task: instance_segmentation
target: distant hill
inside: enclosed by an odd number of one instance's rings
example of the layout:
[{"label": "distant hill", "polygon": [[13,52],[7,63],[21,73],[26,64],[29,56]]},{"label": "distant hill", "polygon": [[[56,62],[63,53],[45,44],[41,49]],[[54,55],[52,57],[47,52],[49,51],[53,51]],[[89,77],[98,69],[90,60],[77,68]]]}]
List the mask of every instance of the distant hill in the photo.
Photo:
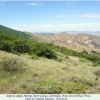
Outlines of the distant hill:
[{"label": "distant hill", "polygon": [[92,35],[84,33],[74,34],[70,34],[66,32],[62,32],[57,34],[51,34],[53,33],[49,34],[51,33],[47,34],[33,34],[33,38],[34,36],[38,38],[39,41],[47,42],[51,42],[58,45],[66,47],[75,48],[99,48],[100,50],[100,36]]},{"label": "distant hill", "polygon": [[[86,31],[87,33],[84,32],[82,33],[71,34],[69,31],[69,33],[67,32],[61,32],[57,34],[51,33],[39,33],[41,34],[37,33],[23,32],[9,28],[2,25],[0,25],[0,32],[1,32],[5,33],[10,34],[21,37],[31,39],[42,42],[51,42],[57,45],[63,46],[66,47],[73,49],[78,49],[89,48],[93,48],[91,49],[95,48],[100,49],[100,36],[95,35],[91,35],[90,36],[90,32]],[[74,33],[77,31],[72,31],[72,33]],[[87,34],[88,32],[89,34]],[[92,32],[91,34],[93,34]],[[98,33],[99,35],[99,32]]]},{"label": "distant hill", "polygon": [[24,32],[19,31],[6,27],[2,25],[0,25],[0,31],[4,33],[12,34],[13,35],[22,37],[27,38],[31,38],[31,35],[28,34]]},{"label": "distant hill", "polygon": [[67,33],[74,34],[85,33],[93,35],[100,36],[100,31],[66,31]]}]

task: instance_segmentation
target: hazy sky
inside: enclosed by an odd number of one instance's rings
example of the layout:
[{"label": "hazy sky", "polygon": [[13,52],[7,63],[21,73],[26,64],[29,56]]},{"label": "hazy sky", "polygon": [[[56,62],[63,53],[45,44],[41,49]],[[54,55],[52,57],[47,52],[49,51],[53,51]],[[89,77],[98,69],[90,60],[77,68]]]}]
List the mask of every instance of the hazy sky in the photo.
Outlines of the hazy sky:
[{"label": "hazy sky", "polygon": [[0,24],[15,29],[23,31],[38,32],[43,32],[62,31],[100,31],[100,1],[67,1],[60,1],[62,0],[54,1],[52,0],[48,1],[44,0],[46,1],[39,0],[41,1],[30,1],[20,0],[18,1],[8,1],[4,2],[0,1]]}]

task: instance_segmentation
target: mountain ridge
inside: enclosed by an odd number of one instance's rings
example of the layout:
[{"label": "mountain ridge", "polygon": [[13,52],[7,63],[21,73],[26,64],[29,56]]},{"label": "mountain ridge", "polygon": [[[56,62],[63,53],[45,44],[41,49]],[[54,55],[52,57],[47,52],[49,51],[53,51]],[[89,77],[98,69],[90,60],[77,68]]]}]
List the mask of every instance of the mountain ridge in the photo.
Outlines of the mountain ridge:
[{"label": "mountain ridge", "polygon": [[[68,32],[59,32],[58,34],[56,33],[57,34],[53,33],[41,33],[43,34],[39,33],[23,32],[9,28],[10,27],[6,27],[2,25],[0,25],[0,31],[5,33],[12,34],[16,36],[17,36],[25,38],[31,39],[42,42],[50,42],[55,44],[58,45],[74,49],[78,49],[81,48],[79,49],[87,48],[96,49],[94,48],[99,49],[100,49],[100,36],[93,35],[92,33],[90,34],[89,35],[87,31],[87,33],[83,33],[86,31],[79,33],[75,34],[71,34],[68,30]],[[76,32],[78,31],[71,31],[75,33]]]},{"label": "mountain ridge", "polygon": [[51,42],[58,45],[66,47],[75,48],[99,48],[100,50],[100,36],[92,35],[85,33],[74,34],[70,34],[66,32],[61,32],[57,34],[50,33],[52,34],[48,33],[50,34],[37,34],[33,33],[32,36],[36,36],[34,37],[38,38],[38,41],[47,42]]},{"label": "mountain ridge", "polygon": [[1,25],[0,26],[0,30],[1,32],[10,34],[21,37],[26,38],[31,38],[30,34],[27,34],[24,32],[12,29],[8,27]]}]

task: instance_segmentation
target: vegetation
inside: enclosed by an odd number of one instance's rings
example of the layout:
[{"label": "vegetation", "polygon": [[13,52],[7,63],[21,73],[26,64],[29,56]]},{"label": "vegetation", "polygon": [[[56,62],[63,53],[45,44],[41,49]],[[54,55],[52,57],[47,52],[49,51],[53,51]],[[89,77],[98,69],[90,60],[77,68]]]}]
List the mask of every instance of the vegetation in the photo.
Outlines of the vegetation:
[{"label": "vegetation", "polygon": [[25,38],[30,38],[32,37],[24,32],[19,31],[15,30],[12,29],[4,26],[0,25],[0,32],[1,32],[14,35],[17,36],[19,36]]},{"label": "vegetation", "polygon": [[[88,85],[86,85],[79,82],[66,82],[66,83],[64,83],[65,86],[64,86],[63,93],[68,93],[68,94],[81,94],[82,93],[84,94],[89,87]],[[65,88],[65,87],[67,87]]]},{"label": "vegetation", "polygon": [[[0,32],[0,49],[4,51],[10,52],[20,55],[21,52],[21,54],[23,53],[34,54],[39,57],[45,57],[49,59],[57,59],[57,55],[56,55],[55,51],[60,52],[67,56],[74,56],[82,58],[84,58],[93,62],[94,64],[94,66],[96,66],[100,65],[100,53],[96,52],[94,54],[94,50],[93,52],[92,50],[90,55],[86,50],[84,50],[81,52],[77,52],[73,50],[63,47],[57,46],[51,43],[46,43],[38,42],[31,40],[19,37],[16,37],[12,35],[9,35],[5,33]],[[59,60],[58,58],[58,61],[61,61],[61,59]]]},{"label": "vegetation", "polygon": [[39,59],[37,55],[36,54],[32,54],[31,57],[33,59]]},{"label": "vegetation", "polygon": [[15,58],[3,58],[1,62],[1,65],[4,70],[11,73],[14,72],[19,72],[24,70],[25,68],[24,69],[25,63],[20,60],[21,59]]},{"label": "vegetation", "polygon": [[52,79],[48,78],[44,79],[45,78],[38,80],[32,87],[32,91],[36,93],[45,94],[57,94],[61,93],[62,89],[60,85]]},{"label": "vegetation", "polygon": [[94,72],[95,75],[100,77],[100,70],[98,70]]},{"label": "vegetation", "polygon": [[90,54],[85,50],[81,51],[83,52],[78,52],[71,49],[69,49],[65,47],[63,47],[52,45],[55,50],[58,51],[59,51],[65,55],[70,56],[75,56],[81,58],[83,58],[89,60],[94,63],[94,66],[96,66],[100,65],[100,53],[96,52],[98,53],[90,53]]},{"label": "vegetation", "polygon": [[[5,32],[0,31],[0,93],[15,93],[29,94],[27,93],[33,94],[31,93],[40,94],[50,94],[67,93],[71,94],[76,93],[74,94],[92,93],[90,94],[96,93],[100,93],[100,89],[97,87],[100,87],[100,79],[98,78],[100,75],[99,64],[100,66],[100,53],[96,51],[92,51],[89,53],[88,51],[84,50],[80,52],[74,51],[74,50],[63,47],[57,46],[51,43],[45,43],[39,42],[25,38],[24,38],[17,36],[12,35]],[[79,60],[75,60],[76,57]],[[38,60],[33,60],[33,59],[37,59]],[[93,66],[97,66],[98,67],[93,67]],[[73,56],[74,60],[72,58]]]},{"label": "vegetation", "polygon": [[23,54],[21,53],[35,54],[37,56],[41,57],[45,57],[49,59],[57,59],[57,57],[54,51],[50,48],[48,44],[44,43],[42,43],[26,39],[20,37],[16,37],[12,35],[7,35],[9,34],[3,33],[1,31],[0,36],[0,49],[4,51],[11,52],[17,54],[21,54],[19,53]]},{"label": "vegetation", "polygon": [[[86,93],[100,93],[99,88],[98,90],[100,80],[98,79],[96,82],[98,84],[95,84],[95,77],[99,76],[95,74],[94,74],[98,69],[99,71],[99,67],[92,67],[92,63],[91,62],[87,60],[85,63],[80,61],[73,61],[69,56],[69,58],[65,58],[64,55],[62,56],[59,55],[60,58],[62,58],[62,62],[58,62],[55,60],[48,59],[44,58],[40,58],[37,60],[35,60],[31,59],[31,55],[26,54],[22,54],[19,56],[15,54],[9,53],[2,51],[0,51],[0,72],[0,93],[12,93],[16,94],[21,93],[31,94],[36,93],[34,94],[43,93],[54,93],[52,94],[61,93],[66,93],[70,94],[75,93],[81,94]],[[5,65],[4,62],[7,63],[6,70],[4,66]],[[16,60],[17,64],[13,64]],[[77,66],[74,66],[74,64],[77,64]],[[23,66],[19,67],[17,66],[21,65]],[[26,64],[25,62],[27,62],[27,66]],[[7,56],[6,57],[6,58],[3,57]],[[93,90],[90,89],[93,88]],[[8,66],[11,65],[10,67]],[[87,70],[87,74],[86,72]],[[13,66],[15,67],[12,67]],[[16,69],[17,68],[17,71]],[[10,70],[12,71],[9,71]]]}]

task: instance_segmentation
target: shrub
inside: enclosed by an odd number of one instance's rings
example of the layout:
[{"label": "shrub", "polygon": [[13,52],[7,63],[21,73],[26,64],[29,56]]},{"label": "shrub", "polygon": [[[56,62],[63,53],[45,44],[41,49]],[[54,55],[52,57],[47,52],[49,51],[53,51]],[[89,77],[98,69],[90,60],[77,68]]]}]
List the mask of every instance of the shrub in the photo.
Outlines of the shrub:
[{"label": "shrub", "polygon": [[26,89],[28,87],[26,83],[22,83],[20,87],[24,89]]},{"label": "shrub", "polygon": [[47,44],[41,43],[37,43],[32,46],[33,47],[31,52],[33,52],[40,57],[45,57],[49,59],[57,59],[57,55],[56,54],[53,50],[53,49],[48,46]]},{"label": "shrub", "polygon": [[91,88],[94,84],[94,83],[83,78],[79,78],[75,76],[74,78],[73,76],[70,80],[70,82],[77,82],[81,83],[85,85],[91,86]]},{"label": "shrub", "polygon": [[24,69],[25,63],[19,59],[17,58],[6,58],[6,57],[2,59],[1,64],[2,68],[6,71],[8,72],[12,72],[23,71]]},{"label": "shrub", "polygon": [[13,50],[11,51],[14,55],[15,54],[19,56],[22,55],[20,53]]},{"label": "shrub", "polygon": [[66,55],[65,58],[69,58],[70,57]]},{"label": "shrub", "polygon": [[69,68],[67,67],[62,67],[62,70],[69,70]]},{"label": "shrub", "polygon": [[[61,93],[62,89],[60,85],[55,81],[52,79],[47,78],[45,79],[40,79],[36,82],[37,83],[33,85],[35,86],[31,86],[31,88],[34,93],[41,94],[57,94]],[[32,87],[33,87],[33,88],[32,89]]]},{"label": "shrub", "polygon": [[93,63],[94,68],[95,67],[99,66],[99,64],[97,63]]},{"label": "shrub", "polygon": [[58,58],[57,60],[58,62],[62,62],[62,58]]},{"label": "shrub", "polygon": [[100,76],[100,70],[98,70],[95,72],[94,73],[96,76]]},{"label": "shrub", "polygon": [[84,62],[86,61],[83,59],[79,59],[79,61]]},{"label": "shrub", "polygon": [[91,53],[98,53],[96,51],[92,50]]},{"label": "shrub", "polygon": [[37,55],[33,54],[31,56],[32,59],[39,59]]},{"label": "shrub", "polygon": [[67,82],[63,84],[63,93],[76,94],[81,94],[85,93],[89,86],[81,83],[79,82]]}]

